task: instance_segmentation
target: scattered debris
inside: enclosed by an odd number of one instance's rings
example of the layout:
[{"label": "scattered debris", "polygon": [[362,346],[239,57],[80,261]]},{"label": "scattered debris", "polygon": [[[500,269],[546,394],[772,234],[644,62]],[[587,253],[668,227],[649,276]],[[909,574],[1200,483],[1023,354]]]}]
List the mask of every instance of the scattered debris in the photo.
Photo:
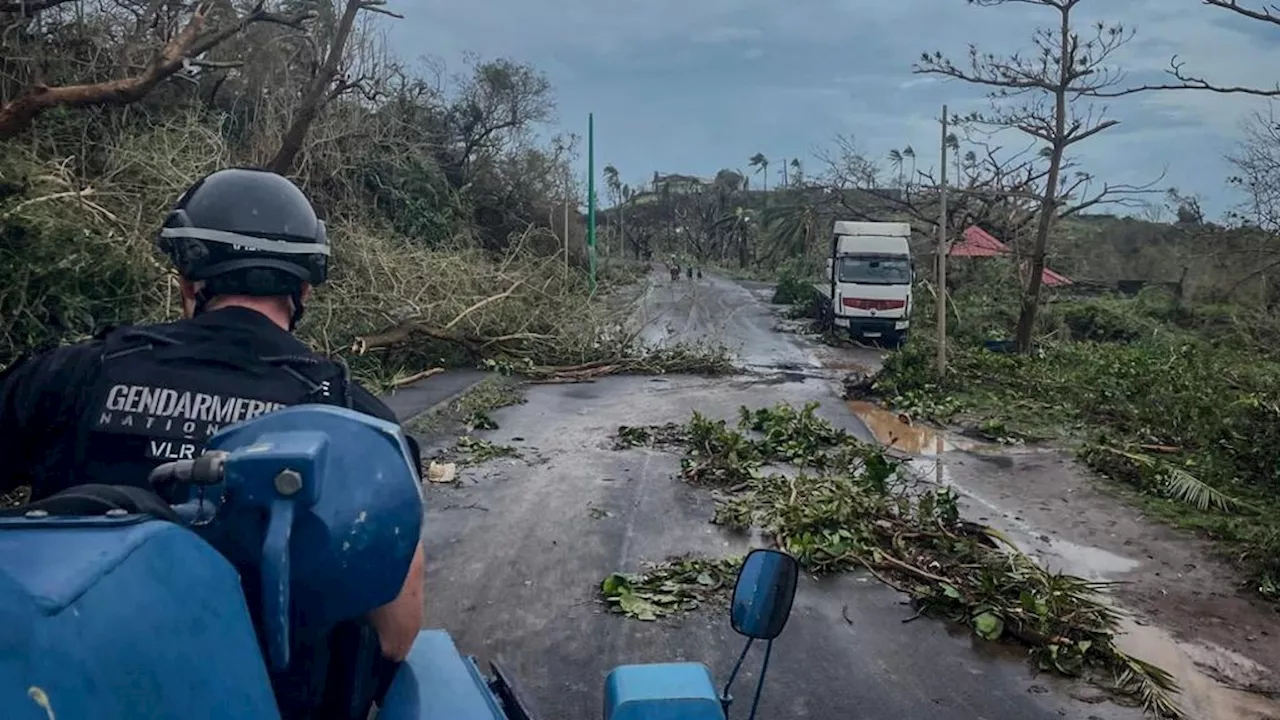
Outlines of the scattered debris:
[{"label": "scattered debris", "polygon": [[443,373],[446,369],[439,367],[435,367],[403,377],[392,379],[389,384],[393,388],[400,388],[430,377]]},{"label": "scattered debris", "polygon": [[638,620],[650,621],[679,612],[693,610],[712,600],[723,596],[726,590],[731,589],[734,578],[742,562],[741,558],[711,560],[689,557],[676,557],[649,566],[640,574],[613,573],[603,580],[600,587],[601,595],[613,611]]},{"label": "scattered debris", "polygon": [[457,477],[457,467],[456,463],[431,461],[428,467],[427,476],[428,481],[432,483],[443,484],[453,483]]},{"label": "scattered debris", "polygon": [[521,455],[519,450],[513,446],[496,444],[490,441],[467,435],[458,439],[452,454],[457,457],[456,464],[464,466],[475,466],[499,458],[519,458]]},{"label": "scattered debris", "polygon": [[[912,598],[920,611],[961,621],[983,640],[1014,640],[1029,647],[1039,669],[1087,678],[1138,701],[1153,718],[1185,718],[1173,698],[1179,685],[1166,671],[1124,653],[1114,644],[1122,615],[1100,595],[1109,585],[1044,570],[996,530],[962,520],[953,490],[915,484],[883,447],[862,442],[816,416],[817,402],[798,409],[785,404],[753,410],[743,407],[737,427],[695,413],[684,427],[619,428],[619,445],[657,444],[657,437],[683,445],[682,476],[686,481],[718,488],[714,523],[739,531],[763,530],[777,546],[795,556],[809,573],[820,574],[862,569]],[[712,590],[694,592],[688,585],[688,572],[700,562],[685,557],[636,575],[610,575],[601,592],[626,615],[650,620],[679,610],[690,600],[705,601]]]}]

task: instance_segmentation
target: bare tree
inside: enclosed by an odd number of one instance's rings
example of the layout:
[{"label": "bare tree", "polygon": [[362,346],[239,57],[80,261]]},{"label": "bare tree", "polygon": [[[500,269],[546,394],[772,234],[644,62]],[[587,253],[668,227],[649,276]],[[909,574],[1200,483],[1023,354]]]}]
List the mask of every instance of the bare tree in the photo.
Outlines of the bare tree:
[{"label": "bare tree", "polygon": [[972,0],[977,5],[990,7],[1016,3],[1040,6],[1054,11],[1058,20],[1055,26],[1036,30],[1032,38],[1034,52],[999,56],[971,47],[965,68],[957,65],[938,52],[924,54],[913,70],[917,73],[941,75],[988,88],[993,107],[987,114],[977,113],[957,120],[973,128],[981,128],[992,132],[1013,129],[1030,136],[1039,147],[1038,158],[1046,166],[1042,177],[1033,172],[1030,185],[1021,190],[1039,207],[1031,251],[1029,274],[1023,295],[1016,336],[1019,351],[1029,350],[1040,301],[1048,242],[1055,220],[1099,204],[1123,202],[1123,196],[1150,190],[1151,185],[1139,187],[1103,184],[1101,188],[1092,187],[1095,178],[1085,172],[1066,173],[1068,149],[1118,124],[1118,120],[1105,118],[1105,108],[1097,108],[1088,102],[1123,82],[1123,75],[1111,67],[1109,60],[1134,34],[1120,25],[1097,22],[1088,34],[1081,34],[1073,24],[1072,13],[1082,0]]},{"label": "bare tree", "polygon": [[1230,184],[1239,188],[1246,194],[1247,201],[1234,213],[1239,219],[1271,232],[1280,232],[1280,123],[1272,110],[1265,113],[1255,113],[1244,125],[1244,136],[1236,149],[1226,157],[1236,171],[1228,180]]},{"label": "bare tree", "polygon": [[[137,16],[137,27],[150,29],[160,44],[141,71],[126,77],[92,83],[51,86],[39,81],[33,82],[11,99],[0,104],[0,140],[26,131],[41,113],[54,107],[82,107],[108,105],[125,105],[139,101],[165,80],[199,62],[200,57],[257,22],[298,26],[313,17],[315,13],[305,12],[286,15],[268,12],[264,0],[260,0],[245,13],[238,14],[215,0],[202,0],[196,3],[149,3],[146,12]],[[0,3],[0,25],[7,27],[22,23],[34,14],[66,4],[69,0],[38,0]],[[224,18],[211,20],[211,15],[228,15]]]},{"label": "bare tree", "polygon": [[398,18],[403,17],[385,9],[386,0],[346,0],[343,13],[331,37],[327,51],[307,86],[295,111],[294,116],[277,152],[267,166],[276,173],[285,174],[291,170],[302,147],[310,127],[326,103],[348,91],[361,87],[362,79],[348,77],[340,72],[348,41],[360,12],[365,10]]},{"label": "bare tree", "polygon": [[[1196,90],[1214,92],[1222,94],[1241,94],[1272,98],[1280,97],[1280,82],[1270,88],[1261,88],[1246,86],[1219,84],[1187,71],[1184,62],[1174,55],[1166,72],[1173,78],[1172,82],[1139,85],[1098,93],[1099,97],[1116,97],[1151,90]],[[1280,27],[1280,6],[1265,2],[1242,3],[1238,0],[1201,0],[1202,4],[1226,11],[1237,16]]]}]

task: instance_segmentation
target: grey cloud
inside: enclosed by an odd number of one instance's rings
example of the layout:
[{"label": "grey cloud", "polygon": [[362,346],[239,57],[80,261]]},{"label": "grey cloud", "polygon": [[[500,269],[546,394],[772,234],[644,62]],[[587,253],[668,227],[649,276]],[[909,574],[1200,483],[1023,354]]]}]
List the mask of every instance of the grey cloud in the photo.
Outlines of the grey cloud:
[{"label": "grey cloud", "polygon": [[[462,3],[451,0],[401,0],[405,20],[389,26],[391,42],[403,55],[435,54],[454,64],[463,51],[512,57],[546,70],[558,91],[563,121],[580,132],[587,112],[596,112],[600,157],[617,165],[629,177],[641,180],[657,168],[711,174],[720,167],[738,167],[754,152],[791,157],[829,144],[835,133],[852,133],[873,157],[912,143],[925,159],[937,138],[936,116],[944,101],[957,113],[988,106],[980,88],[911,73],[911,66],[922,51],[940,50],[962,61],[970,43],[999,54],[1030,47],[1030,29],[1053,21],[1050,13],[1022,4],[980,9],[962,0],[803,0],[787,3],[765,0],[652,0],[646,3],[576,0],[539,3],[514,0]],[[1155,177],[1170,162],[1168,182],[1209,196],[1210,207],[1223,208],[1230,200],[1220,179],[1227,174],[1221,155],[1230,148],[1242,116],[1263,105],[1256,100],[1177,92],[1118,99],[1107,110],[1123,124],[1080,146],[1079,162],[1100,176],[1125,183]],[[1136,28],[1136,38],[1115,58],[1133,82],[1159,81],[1172,53],[1178,53],[1196,72],[1217,80],[1266,85],[1280,79],[1280,35],[1202,7],[1198,0],[1090,0],[1081,5],[1084,21],[1098,16]]]}]

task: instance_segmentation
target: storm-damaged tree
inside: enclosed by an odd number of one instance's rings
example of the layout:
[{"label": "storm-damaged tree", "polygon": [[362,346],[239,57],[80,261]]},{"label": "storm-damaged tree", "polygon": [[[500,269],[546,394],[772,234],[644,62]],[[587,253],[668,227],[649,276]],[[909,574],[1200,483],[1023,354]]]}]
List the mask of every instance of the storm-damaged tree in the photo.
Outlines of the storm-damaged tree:
[{"label": "storm-damaged tree", "polygon": [[1101,188],[1094,187],[1094,177],[1084,172],[1067,173],[1068,151],[1076,145],[1118,124],[1118,120],[1105,118],[1105,109],[1094,106],[1091,100],[1120,85],[1124,76],[1113,68],[1111,58],[1134,34],[1121,25],[1098,22],[1086,34],[1077,30],[1072,15],[1081,0],[969,0],[979,6],[1036,5],[1053,11],[1058,20],[1054,26],[1036,30],[1032,38],[1033,51],[1000,56],[971,47],[966,64],[959,66],[939,52],[924,54],[912,70],[917,73],[941,75],[989,88],[991,110],[956,119],[968,127],[994,134],[1004,130],[1015,130],[1030,136],[1039,148],[1037,159],[1044,167],[1043,176],[1033,175],[1034,185],[1021,191],[1038,206],[1016,335],[1017,348],[1028,352],[1041,299],[1042,281],[1050,235],[1057,220],[1103,203],[1124,203],[1136,193],[1149,192],[1152,185],[1139,186],[1103,184]]},{"label": "storm-damaged tree", "polygon": [[620,236],[619,248],[624,245],[621,238],[620,221],[623,185],[620,179],[619,172],[613,164],[607,164],[603,171],[606,189],[613,212],[611,214],[614,231]]},{"label": "storm-damaged tree", "polygon": [[748,162],[749,166],[756,169],[756,172],[762,176],[763,188],[764,193],[768,191],[768,167],[770,163],[766,156],[762,153],[758,152],[750,158]]},{"label": "storm-damaged tree", "polygon": [[[315,15],[308,9],[274,12],[264,0],[260,0],[241,10],[231,3],[214,0],[162,3],[151,0],[120,0],[111,6],[67,0],[12,0],[0,3],[0,139],[12,137],[28,130],[39,115],[53,108],[127,105],[143,99],[163,82],[177,75],[193,78],[204,68],[223,68],[237,64],[209,60],[202,57],[255,24],[274,24],[298,28]],[[70,47],[73,33],[58,33],[58,27],[84,27],[96,22],[121,28],[125,35],[120,56],[106,61],[99,47]],[[67,62],[79,55],[83,53],[85,62]]]},{"label": "storm-damaged tree", "polygon": [[[1146,91],[1159,90],[1181,91],[1190,90],[1206,91],[1222,94],[1239,94],[1270,98],[1280,98],[1280,82],[1269,88],[1226,84],[1213,81],[1188,71],[1184,63],[1175,54],[1171,59],[1167,72],[1172,78],[1170,82],[1145,84],[1096,93],[1100,97],[1117,97]],[[1238,0],[1201,0],[1202,4],[1226,11],[1236,16],[1256,21],[1280,29],[1280,6],[1264,2],[1242,2]]]},{"label": "storm-damaged tree", "polygon": [[[355,76],[350,71],[344,72],[343,64],[348,55],[347,46],[360,12],[367,11],[399,18],[403,17],[384,8],[387,0],[346,0],[342,13],[335,23],[330,22],[334,8],[329,0],[317,0],[315,12],[323,22],[317,23],[328,38],[327,48],[322,58],[313,64],[313,73],[308,81],[278,150],[268,165],[269,169],[281,174],[287,174],[293,168],[311,126],[326,104],[349,92],[359,91],[371,102],[377,102],[379,97],[370,86],[373,77]],[[310,45],[317,48],[321,43],[317,42]]]},{"label": "storm-damaged tree", "polygon": [[[1268,274],[1280,265],[1276,234],[1280,231],[1280,126],[1273,112],[1255,114],[1245,121],[1244,137],[1227,159],[1237,171],[1227,180],[1244,193],[1247,199],[1232,214],[1232,218],[1245,226],[1257,228],[1255,250],[1254,266],[1245,277],[1236,282],[1236,286],[1258,277],[1266,288]],[[1241,85],[1210,79],[1188,70],[1184,62],[1174,54],[1167,72],[1171,79],[1167,82],[1144,84],[1107,92],[1102,96],[1115,97],[1149,91],[1198,91],[1229,95],[1242,95],[1273,99],[1280,98],[1280,81],[1268,87]],[[1280,30],[1280,6],[1271,3],[1234,0],[1201,0],[1203,4]]]},{"label": "storm-damaged tree", "polygon": [[[804,201],[765,216],[770,237],[794,248],[796,242],[785,237],[794,237],[797,228],[809,228],[836,219],[876,221],[897,218],[908,220],[918,234],[928,237],[936,235],[939,219],[939,182],[936,178],[936,168],[919,168],[915,152],[910,147],[888,154],[890,167],[895,176],[896,187],[880,187],[880,168],[859,148],[853,137],[837,137],[835,149],[817,154],[826,167],[821,177],[821,193],[805,195]],[[1048,173],[1034,143],[1015,151],[995,144],[980,135],[976,137],[949,136],[948,144],[957,157],[956,174],[948,183],[947,226],[955,234],[975,224],[1010,242],[1017,258],[1022,242],[1038,213],[1039,189]],[[913,165],[909,175],[903,167],[908,157]],[[1070,170],[1070,163],[1064,161],[1063,170]]]}]

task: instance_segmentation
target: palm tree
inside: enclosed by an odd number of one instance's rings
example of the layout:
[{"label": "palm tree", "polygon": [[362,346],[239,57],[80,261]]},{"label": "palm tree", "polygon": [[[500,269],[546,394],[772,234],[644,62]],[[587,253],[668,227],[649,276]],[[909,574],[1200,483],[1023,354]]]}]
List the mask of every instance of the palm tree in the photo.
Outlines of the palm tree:
[{"label": "palm tree", "polygon": [[955,174],[957,183],[961,175],[961,166],[962,160],[959,141],[957,135],[953,133],[949,133],[945,139],[945,146],[952,152],[955,159]]},{"label": "palm tree", "polygon": [[904,157],[901,151],[897,149],[892,149],[888,155],[890,163],[897,176],[897,185],[899,189],[903,189],[904,183],[903,169],[904,167]]},{"label": "palm tree", "polygon": [[611,203],[616,206],[620,198],[620,193],[621,185],[619,176],[619,172],[616,167],[611,164],[607,164],[603,170],[606,187],[610,195]]},{"label": "palm tree", "polygon": [[[621,184],[617,168],[611,164],[607,164],[603,170],[606,187],[612,207],[616,209],[620,205]],[[618,220],[615,214],[613,222],[616,231],[618,227]]]},{"label": "palm tree", "polygon": [[769,161],[763,154],[758,152],[749,159],[749,165],[757,170],[757,173],[761,175],[763,179],[763,189],[767,194],[768,188],[768,171]]},{"label": "palm tree", "polygon": [[803,170],[801,161],[796,158],[790,160],[790,166],[793,172],[794,183],[796,186],[803,184]]},{"label": "palm tree", "polygon": [[814,237],[818,219],[817,208],[802,198],[800,201],[766,209],[762,217],[764,236],[768,238],[766,254],[759,261],[770,263],[778,263],[797,258],[807,261]]},{"label": "palm tree", "polygon": [[[622,240],[622,249],[624,253],[627,242],[626,231],[626,209],[634,195],[632,188],[625,184],[621,186],[620,193],[622,200],[622,204],[619,211],[620,233]],[[639,243],[635,243],[635,249],[636,259],[640,259],[641,255]]]}]

